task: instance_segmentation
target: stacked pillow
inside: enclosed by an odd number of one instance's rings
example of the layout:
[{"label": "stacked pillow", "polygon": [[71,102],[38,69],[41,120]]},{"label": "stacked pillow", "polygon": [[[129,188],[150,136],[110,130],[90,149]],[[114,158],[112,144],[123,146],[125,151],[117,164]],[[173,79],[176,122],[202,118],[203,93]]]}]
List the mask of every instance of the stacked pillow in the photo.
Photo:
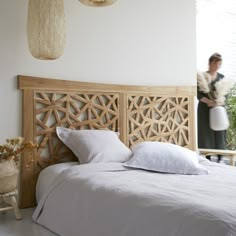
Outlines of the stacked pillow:
[{"label": "stacked pillow", "polygon": [[66,128],[61,127],[57,127],[56,130],[58,136],[64,144],[68,146],[76,156],[81,164],[89,163],[106,162],[124,162],[131,158],[132,153],[130,149],[123,144],[120,140],[116,132],[108,130],[73,130]]},{"label": "stacked pillow", "polygon": [[164,173],[185,174],[193,175],[208,174],[207,170],[199,164],[198,158],[198,154],[188,149],[174,144],[158,142],[148,142],[148,141],[137,144],[132,147],[132,151],[121,142],[116,132],[108,130],[73,130],[61,127],[57,127],[56,131],[58,136],[64,144],[68,146],[77,157],[81,164],[104,162],[117,162],[124,163],[125,167],[142,169]]},{"label": "stacked pillow", "polygon": [[161,172],[165,173],[186,174],[194,175],[203,174],[208,174],[207,170],[199,164],[198,158],[198,154],[186,148],[176,145],[168,143],[156,142],[143,142],[136,145],[132,148],[133,154],[130,160],[129,160],[124,164],[126,167],[137,168],[153,171]]}]

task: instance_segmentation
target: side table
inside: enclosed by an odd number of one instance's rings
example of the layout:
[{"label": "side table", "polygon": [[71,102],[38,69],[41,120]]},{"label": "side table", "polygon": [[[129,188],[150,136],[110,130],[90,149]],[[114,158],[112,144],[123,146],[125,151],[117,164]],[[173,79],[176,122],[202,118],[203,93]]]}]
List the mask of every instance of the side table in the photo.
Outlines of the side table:
[{"label": "side table", "polygon": [[230,150],[213,149],[198,149],[199,153],[200,154],[205,156],[210,155],[220,155],[228,157],[230,160],[230,165],[234,166],[235,165],[236,155],[236,151]]},{"label": "side table", "polygon": [[18,207],[18,205],[16,199],[17,191],[12,191],[12,192],[0,194],[0,212],[4,212],[10,210],[14,210],[14,213],[17,220],[23,219],[20,211]]}]

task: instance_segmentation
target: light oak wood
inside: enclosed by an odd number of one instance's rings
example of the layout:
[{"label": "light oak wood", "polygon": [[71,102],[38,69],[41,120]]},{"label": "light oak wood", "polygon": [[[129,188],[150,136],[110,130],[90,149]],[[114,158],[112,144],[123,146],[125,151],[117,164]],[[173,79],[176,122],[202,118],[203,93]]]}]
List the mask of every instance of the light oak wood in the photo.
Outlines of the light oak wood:
[{"label": "light oak wood", "polygon": [[20,188],[20,207],[29,207],[35,205],[35,186],[38,175],[42,169],[49,165],[66,161],[77,160],[73,154],[57,137],[55,131],[56,127],[61,126],[74,129],[108,129],[120,132],[120,139],[129,147],[137,143],[144,141],[157,141],[168,142],[176,144],[195,150],[194,97],[196,94],[196,87],[192,86],[179,87],[177,86],[138,86],[105,84],[91,83],[53,79],[49,79],[26,76],[18,76],[18,88],[22,90],[23,98],[23,136],[28,140],[32,140],[38,143],[41,147],[38,151],[32,154],[25,154],[22,160]]},{"label": "light oak wood", "polygon": [[155,95],[169,95],[173,94],[175,96],[181,96],[185,95],[191,96],[196,94],[196,86],[144,86],[124,85],[108,84],[96,83],[92,83],[76,81],[63,80],[35,77],[18,75],[18,89],[42,89],[45,91],[49,90],[53,90],[64,91],[78,91],[78,87],[80,91],[89,91],[92,89],[93,91],[114,92],[137,92],[137,91]]},{"label": "light oak wood", "polygon": [[20,211],[18,207],[18,205],[16,199],[17,192],[16,191],[12,191],[12,192],[1,194],[0,195],[0,199],[2,203],[2,205],[0,207],[0,212],[4,212],[6,211],[13,210],[16,218],[18,220],[22,219],[22,216]]},{"label": "light oak wood", "polygon": [[236,151],[230,150],[213,149],[198,149],[199,153],[200,154],[205,156],[214,155],[220,155],[225,156],[230,159],[230,165],[234,166],[235,165],[236,155]]}]

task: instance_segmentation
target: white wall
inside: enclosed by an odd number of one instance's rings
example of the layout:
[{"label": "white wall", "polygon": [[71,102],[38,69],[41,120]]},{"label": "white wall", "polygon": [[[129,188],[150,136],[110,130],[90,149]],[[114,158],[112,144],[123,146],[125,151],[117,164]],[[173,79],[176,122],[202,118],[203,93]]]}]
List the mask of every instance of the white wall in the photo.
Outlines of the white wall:
[{"label": "white wall", "polygon": [[195,59],[195,0],[118,0],[113,6],[102,8],[96,8],[84,6],[77,0],[65,0],[65,9],[67,29],[67,44],[64,55],[60,59],[53,61],[42,61],[35,59],[31,56],[27,46],[26,29],[28,0],[0,0],[0,53],[0,69],[1,73],[0,84],[1,115],[0,130],[0,142],[4,142],[5,138],[21,135],[21,93],[17,89],[16,76],[20,74],[52,78],[62,78],[68,80],[122,84],[153,85],[195,85],[196,64]]}]

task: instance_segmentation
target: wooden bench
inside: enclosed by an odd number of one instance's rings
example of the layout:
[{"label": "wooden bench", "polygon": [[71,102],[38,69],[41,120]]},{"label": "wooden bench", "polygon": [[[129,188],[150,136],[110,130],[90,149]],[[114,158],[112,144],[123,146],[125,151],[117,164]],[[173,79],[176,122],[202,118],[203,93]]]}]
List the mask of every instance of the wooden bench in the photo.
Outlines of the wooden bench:
[{"label": "wooden bench", "polygon": [[198,149],[200,155],[206,156],[211,155],[220,155],[225,156],[230,159],[230,165],[234,166],[235,165],[236,155],[236,151],[230,150],[213,149],[200,149],[202,148]]},{"label": "wooden bench", "polygon": [[16,191],[12,191],[12,192],[0,194],[0,212],[4,212],[10,210],[14,210],[15,216],[17,220],[23,219],[22,218],[22,216],[17,204],[16,197],[17,192]]}]

